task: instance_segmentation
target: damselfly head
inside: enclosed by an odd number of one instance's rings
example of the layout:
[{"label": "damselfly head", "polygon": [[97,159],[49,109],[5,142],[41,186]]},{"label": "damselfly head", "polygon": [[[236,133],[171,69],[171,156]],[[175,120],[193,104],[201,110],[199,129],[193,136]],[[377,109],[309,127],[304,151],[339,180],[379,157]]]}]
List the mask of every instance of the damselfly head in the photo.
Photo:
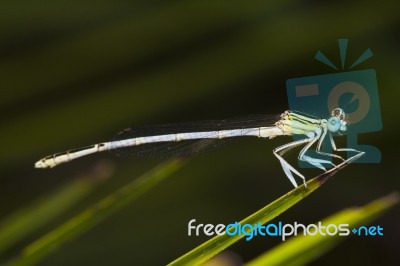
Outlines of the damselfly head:
[{"label": "damselfly head", "polygon": [[333,133],[339,133],[346,131],[347,129],[346,115],[344,111],[340,108],[336,108],[331,111],[331,116],[328,120],[328,124],[327,126],[329,131]]}]

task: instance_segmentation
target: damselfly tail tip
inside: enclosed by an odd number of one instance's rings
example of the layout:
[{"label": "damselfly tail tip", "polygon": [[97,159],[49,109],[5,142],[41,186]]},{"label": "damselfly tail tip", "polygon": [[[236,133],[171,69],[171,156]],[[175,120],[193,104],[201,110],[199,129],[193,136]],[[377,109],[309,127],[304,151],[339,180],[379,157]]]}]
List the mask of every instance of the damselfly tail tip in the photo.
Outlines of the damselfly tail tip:
[{"label": "damselfly tail tip", "polygon": [[42,160],[40,160],[36,162],[34,166],[36,168],[45,168],[47,167],[43,164]]},{"label": "damselfly tail tip", "polygon": [[45,169],[43,168],[49,168],[53,167],[53,166],[46,162],[48,161],[44,158],[45,159],[41,159],[35,163],[34,167],[37,168]]}]

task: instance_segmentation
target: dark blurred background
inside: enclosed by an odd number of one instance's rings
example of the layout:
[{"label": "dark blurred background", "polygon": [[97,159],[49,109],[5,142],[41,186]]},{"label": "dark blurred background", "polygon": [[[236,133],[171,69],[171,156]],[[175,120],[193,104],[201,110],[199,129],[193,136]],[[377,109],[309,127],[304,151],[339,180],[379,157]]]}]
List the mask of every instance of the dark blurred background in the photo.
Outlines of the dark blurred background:
[{"label": "dark blurred background", "polygon": [[[376,69],[383,123],[383,131],[360,135],[360,143],[377,146],[382,152],[382,164],[353,164],[339,173],[322,188],[274,221],[312,223],[344,208],[360,205],[399,189],[398,170],[398,119],[400,19],[397,1],[197,1],[122,0],[78,1],[18,1],[2,0],[0,6],[0,168],[0,216],[4,217],[13,211],[67,183],[93,168],[100,160],[108,160],[115,168],[115,173],[80,204],[9,250],[7,256],[14,256],[27,244],[94,202],[158,164],[161,160],[118,158],[106,153],[91,156],[48,170],[33,169],[33,165],[39,158],[52,153],[112,139],[119,130],[132,125],[226,118],[250,114],[276,114],[288,109],[285,85],[286,79],[336,72],[313,58],[317,50],[322,50],[334,63],[339,64],[338,38],[349,38],[348,60],[352,62],[369,47],[375,55],[356,69]],[[184,168],[131,204],[80,237],[68,243],[42,261],[39,265],[163,265],[200,244],[208,238],[187,236],[187,222],[194,218],[200,223],[229,223],[243,218],[292,189],[271,151],[275,147],[287,142],[289,137],[271,140],[247,139],[237,141],[223,148],[190,159]],[[374,222],[384,228],[384,237],[347,238],[345,242],[316,261],[312,265],[394,265],[398,263],[399,207]],[[241,241],[229,249],[245,262],[280,243],[279,239],[259,238],[249,242]],[[319,171],[304,170],[308,177],[315,176]],[[295,152],[288,159],[295,162]]]}]

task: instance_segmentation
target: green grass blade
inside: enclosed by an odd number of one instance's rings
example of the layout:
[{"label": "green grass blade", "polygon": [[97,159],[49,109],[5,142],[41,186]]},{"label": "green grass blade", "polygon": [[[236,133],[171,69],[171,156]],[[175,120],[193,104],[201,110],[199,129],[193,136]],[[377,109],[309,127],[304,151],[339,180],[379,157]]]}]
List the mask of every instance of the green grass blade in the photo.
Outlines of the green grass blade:
[{"label": "green grass blade", "polygon": [[104,180],[110,176],[112,172],[111,165],[102,163],[97,165],[92,173],[82,176],[67,184],[63,184],[62,188],[58,189],[52,193],[39,199],[4,218],[0,222],[0,254],[25,237],[56,217],[63,213],[78,202],[84,197],[89,194],[100,181]]},{"label": "green grass blade", "polygon": [[21,256],[10,262],[9,265],[31,265],[39,261],[62,245],[66,242],[76,238],[97,224],[111,215],[116,211],[127,205],[147,191],[158,184],[167,177],[180,168],[182,161],[174,160],[162,164],[141,176],[102,199],[94,205],[67,221],[60,226],[26,247],[23,251]]},{"label": "green grass blade", "polygon": [[[332,169],[322,174],[307,182],[307,189],[303,185],[298,187],[256,212],[241,221],[240,224],[254,224],[259,223],[264,224],[273,219],[306,197],[317,189],[338,171],[348,165],[352,161],[357,159],[363,155],[359,154],[340,164],[337,169]],[[225,234],[214,237],[170,263],[169,265],[198,265],[203,263],[227,248],[245,236],[243,234],[232,236]]]},{"label": "green grass blade", "polygon": [[[303,236],[303,235],[293,238],[258,257],[247,264],[247,266],[270,265],[304,265],[319,257],[324,253],[330,250],[346,238],[338,235],[332,236],[323,236],[318,234],[314,236]],[[362,207],[346,209],[335,214],[325,219],[320,223],[325,224],[349,224],[349,229],[364,225],[381,215],[386,211],[399,202],[400,198],[398,193],[393,193],[389,195],[374,201]]]}]

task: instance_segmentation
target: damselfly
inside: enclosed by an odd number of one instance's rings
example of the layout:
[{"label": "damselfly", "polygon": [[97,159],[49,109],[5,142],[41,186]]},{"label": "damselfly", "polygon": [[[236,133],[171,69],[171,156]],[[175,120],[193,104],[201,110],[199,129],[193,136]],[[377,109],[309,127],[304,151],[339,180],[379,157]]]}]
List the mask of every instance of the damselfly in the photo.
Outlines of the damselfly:
[{"label": "damselfly", "polygon": [[[298,160],[306,162],[316,167],[326,171],[325,165],[337,166],[322,156],[339,159],[345,161],[341,156],[321,151],[322,142],[327,136],[334,151],[344,151],[353,152],[357,154],[347,160],[361,156],[364,152],[349,148],[337,148],[331,134],[338,133],[344,133],[347,129],[346,114],[342,109],[337,108],[331,111],[331,116],[327,119],[320,119],[298,112],[286,111],[279,116],[274,117],[262,115],[245,117],[227,120],[208,121],[186,124],[176,124],[140,127],[121,131],[115,140],[54,154],[46,157],[35,163],[36,168],[50,168],[83,156],[108,150],[112,150],[121,153],[129,153],[140,156],[149,157],[163,157],[167,158],[174,157],[185,157],[228,141],[236,137],[251,136],[270,139],[279,136],[305,135],[304,139],[297,140],[275,148],[273,152],[280,162],[284,172],[292,184],[297,187],[293,173],[301,178],[305,185],[305,177],[282,157],[286,152],[296,147],[304,145],[298,156]],[[316,144],[316,151],[323,158],[315,158],[305,154],[313,144]]]}]

